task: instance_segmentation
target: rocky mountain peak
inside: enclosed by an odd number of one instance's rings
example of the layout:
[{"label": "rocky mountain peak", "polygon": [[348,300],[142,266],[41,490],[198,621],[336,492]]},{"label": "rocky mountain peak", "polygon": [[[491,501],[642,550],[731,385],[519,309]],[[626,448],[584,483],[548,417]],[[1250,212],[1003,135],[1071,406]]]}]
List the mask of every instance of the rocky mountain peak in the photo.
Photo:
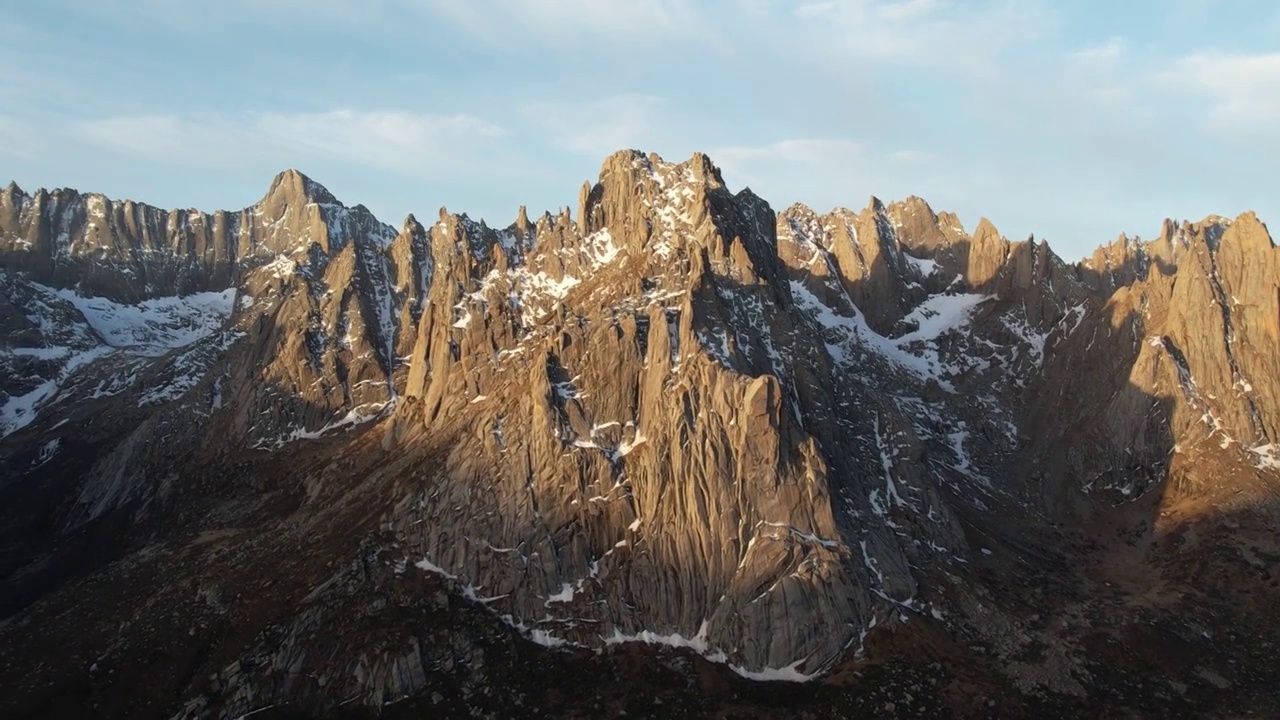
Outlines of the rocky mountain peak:
[{"label": "rocky mountain peak", "polygon": [[423,227],[414,214],[410,213],[406,217],[402,224],[401,234],[419,234],[424,232]]},{"label": "rocky mountain peak", "polygon": [[13,198],[22,197],[26,197],[26,193],[22,189],[15,181],[10,181],[4,190],[4,196],[8,199],[8,203],[12,204]]},{"label": "rocky mountain peak", "polygon": [[328,204],[339,204],[337,199],[323,186],[298,170],[291,168],[287,168],[276,175],[272,181],[266,194],[260,202],[265,205],[321,203]]}]

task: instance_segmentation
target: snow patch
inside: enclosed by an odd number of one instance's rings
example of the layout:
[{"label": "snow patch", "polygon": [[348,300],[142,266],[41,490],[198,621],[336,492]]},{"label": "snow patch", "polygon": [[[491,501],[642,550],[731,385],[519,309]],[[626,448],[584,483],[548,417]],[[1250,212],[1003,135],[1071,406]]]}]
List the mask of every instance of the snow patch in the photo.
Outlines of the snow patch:
[{"label": "snow patch", "polygon": [[930,276],[937,272],[938,264],[935,260],[930,259],[918,258],[903,252],[903,257],[910,266],[915,269],[916,273],[922,278]]},{"label": "snow patch", "polygon": [[648,438],[638,431],[637,431],[633,439],[629,441],[622,442],[617,448],[614,454],[615,461],[616,460],[626,456],[639,447],[647,442]]},{"label": "snow patch", "polygon": [[44,464],[53,458],[61,448],[62,438],[54,438],[41,445],[36,459],[32,465],[33,468]]},{"label": "snow patch", "polygon": [[977,294],[957,294],[953,295],[934,295],[923,302],[903,318],[907,322],[913,322],[918,325],[917,329],[896,339],[895,344],[901,345],[915,341],[931,341],[948,331],[964,327],[973,311],[978,305],[987,300],[988,296]]},{"label": "snow patch", "polygon": [[298,266],[296,262],[282,254],[277,256],[274,260],[261,267],[259,270],[266,273],[270,273],[275,279],[282,279],[291,276],[295,274]]},{"label": "snow patch", "polygon": [[824,339],[828,353],[838,364],[848,364],[853,358],[849,351],[852,345],[861,346],[883,357],[917,377],[936,380],[944,390],[955,392],[947,376],[958,374],[959,370],[943,362],[933,341],[947,332],[962,328],[975,307],[989,297],[971,294],[935,296],[926,301],[909,316],[920,324],[918,329],[900,338],[893,339],[880,335],[870,328],[860,310],[850,300],[853,316],[840,315],[823,302],[802,283],[793,280],[790,284],[797,307],[809,313],[829,335]]},{"label": "snow patch", "polygon": [[395,398],[389,401],[364,404],[351,409],[342,417],[328,423],[317,430],[296,429],[270,443],[266,440],[260,440],[251,447],[258,449],[276,450],[291,442],[302,439],[315,440],[320,439],[327,434],[336,430],[355,427],[382,418],[396,406]]},{"label": "snow patch", "polygon": [[554,603],[568,603],[573,601],[575,594],[575,588],[573,584],[567,582],[562,584],[561,590],[553,595],[548,596],[544,604],[545,606],[549,606]]},{"label": "snow patch", "polygon": [[735,665],[729,664],[730,669],[742,677],[750,680],[764,682],[794,682],[803,683],[813,679],[817,676],[801,673],[797,668],[805,661],[801,660],[785,667],[779,668],[767,668],[757,671],[751,671]]},{"label": "snow patch", "polygon": [[800,660],[782,668],[764,668],[760,670],[751,670],[729,663],[726,655],[720,651],[712,650],[708,642],[709,622],[704,619],[694,637],[687,637],[678,633],[662,634],[647,630],[631,635],[625,635],[615,626],[612,636],[601,636],[607,646],[633,642],[690,650],[700,655],[710,662],[727,665],[733,672],[746,679],[757,681],[808,682],[817,676],[802,673],[797,669],[806,661]]},{"label": "snow patch", "polygon": [[236,290],[232,288],[219,292],[206,292],[149,299],[134,305],[121,304],[101,297],[83,297],[71,290],[37,287],[69,302],[81,312],[92,329],[110,347],[129,350],[137,354],[156,357],[176,348],[184,347],[208,336],[220,328],[231,314],[235,304]]},{"label": "snow patch", "polygon": [[452,574],[425,558],[414,564],[420,569],[444,577],[450,580],[456,580],[457,576]]},{"label": "snow patch", "polygon": [[1249,452],[1256,456],[1255,465],[1260,469],[1280,470],[1280,445],[1272,443],[1251,448]]},{"label": "snow patch", "polygon": [[48,380],[22,396],[11,396],[0,408],[0,437],[6,436],[30,424],[37,417],[39,408],[49,399],[54,396],[58,389],[58,384],[56,380]]},{"label": "snow patch", "polygon": [[625,635],[615,626],[612,636],[602,637],[607,646],[633,642],[677,648],[689,649],[713,661],[724,662],[724,657],[722,653],[711,653],[707,639],[709,628],[709,621],[703,620],[696,635],[688,638],[678,633],[662,634],[651,631],[645,630],[633,635]]},{"label": "snow patch", "polygon": [[1029,325],[1027,321],[1011,312],[1000,319],[1010,332],[1018,336],[1029,347],[1031,359],[1035,367],[1039,367],[1043,364],[1045,345],[1048,333],[1041,332]]}]

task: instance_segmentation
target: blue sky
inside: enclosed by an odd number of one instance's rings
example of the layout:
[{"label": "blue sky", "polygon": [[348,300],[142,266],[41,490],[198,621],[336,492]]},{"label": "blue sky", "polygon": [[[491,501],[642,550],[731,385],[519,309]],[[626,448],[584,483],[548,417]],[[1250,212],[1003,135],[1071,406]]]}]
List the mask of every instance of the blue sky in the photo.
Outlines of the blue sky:
[{"label": "blue sky", "polygon": [[1280,228],[1280,8],[1269,0],[1185,0],[1066,3],[1043,0],[718,0],[219,0],[44,0],[0,5],[0,99],[0,176],[28,188],[69,186],[169,207],[241,208],[261,197],[276,171],[294,166],[325,185],[347,204],[363,203],[392,225],[411,212],[430,218],[441,205],[505,226],[522,203],[535,212],[576,204],[577,189],[613,150],[634,146],[676,160],[704,150],[720,165],[731,188],[749,185],[779,209],[799,200],[821,210],[919,194],[937,210],[954,210],[971,230],[983,214],[1012,239],[1036,233],[1071,260],[1123,232],[1152,236],[1165,216],[1194,219],[1252,209]]}]

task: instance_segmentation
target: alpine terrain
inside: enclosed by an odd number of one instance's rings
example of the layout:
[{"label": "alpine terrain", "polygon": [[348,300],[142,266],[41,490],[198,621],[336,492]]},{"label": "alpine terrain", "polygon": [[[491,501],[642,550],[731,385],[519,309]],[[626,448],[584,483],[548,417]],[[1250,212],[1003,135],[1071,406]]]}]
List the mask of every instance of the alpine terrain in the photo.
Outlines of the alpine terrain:
[{"label": "alpine terrain", "polygon": [[71,190],[0,190],[0,709],[4,718],[597,717],[1277,717],[1280,704],[1280,250],[1255,215],[1164,223],[1154,240],[1123,237],[1073,264],[1036,239],[1009,241],[985,219],[972,228],[916,198],[821,214],[799,204],[779,210],[747,189],[731,193],[713,161],[700,153],[679,164],[628,150],[606,158],[597,181],[583,184],[575,208],[495,226],[447,211],[389,226],[292,169],[278,175],[261,201],[239,212],[170,211]]}]

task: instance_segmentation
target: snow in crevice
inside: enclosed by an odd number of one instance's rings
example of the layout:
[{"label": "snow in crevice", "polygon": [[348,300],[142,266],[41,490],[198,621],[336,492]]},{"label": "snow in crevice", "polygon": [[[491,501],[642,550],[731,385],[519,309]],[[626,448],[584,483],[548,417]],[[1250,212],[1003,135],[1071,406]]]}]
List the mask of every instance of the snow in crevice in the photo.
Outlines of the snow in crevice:
[{"label": "snow in crevice", "polygon": [[965,447],[965,443],[969,436],[965,423],[962,421],[958,423],[958,429],[946,435],[956,458],[954,469],[969,477],[976,477],[974,473],[971,459]]},{"label": "snow in crevice", "polygon": [[882,588],[885,583],[885,578],[881,569],[880,569],[878,560],[870,554],[866,539],[859,542],[864,565],[871,574],[875,581],[878,587]]},{"label": "snow in crevice", "polygon": [[654,259],[663,260],[670,258],[680,238],[693,233],[693,220],[686,208],[697,193],[693,188],[697,181],[690,166],[665,163],[653,164],[645,158],[634,161],[633,167],[647,172],[657,190],[657,195],[652,197],[647,194],[641,200],[651,211],[658,222],[650,238],[648,250]]},{"label": "snow in crevice", "polygon": [[577,248],[578,274],[548,272],[538,258],[518,258],[519,262],[506,271],[494,268],[478,281],[478,286],[463,297],[459,304],[459,309],[471,302],[483,303],[503,302],[518,314],[524,327],[534,327],[543,315],[559,306],[573,289],[582,283],[583,279],[615,261],[622,252],[606,228],[585,237]]},{"label": "snow in crevice", "polygon": [[1045,356],[1045,346],[1049,333],[1040,331],[1030,325],[1025,318],[1018,315],[1014,310],[1001,317],[1001,321],[1008,330],[1022,340],[1028,348],[1031,361],[1034,367],[1038,368],[1042,366]]},{"label": "snow in crevice", "polygon": [[395,318],[395,296],[384,250],[386,245],[377,246],[357,240],[355,248],[371,296],[366,299],[372,306],[376,327],[367,328],[376,336],[370,344],[377,348],[380,352],[385,371],[390,375],[395,369],[396,356],[394,350],[398,328]]},{"label": "snow in crevice", "polygon": [[571,603],[575,597],[576,591],[574,584],[565,582],[559,592],[549,595],[546,599],[544,605],[549,606],[558,603]]},{"label": "snow in crevice", "polygon": [[284,279],[293,276],[297,271],[298,267],[298,263],[282,254],[276,256],[273,260],[257,269],[257,271],[265,274],[269,274],[276,279]]},{"label": "snow in crevice", "polygon": [[[803,541],[813,543],[829,549],[834,549],[842,546],[841,541],[820,537],[815,534],[801,530],[788,523],[762,521],[757,525],[770,527],[785,530],[787,534]],[[784,539],[784,536],[765,535],[771,539],[776,540]]]},{"label": "snow in crevice", "polygon": [[471,584],[463,585],[463,579],[425,558],[424,558],[413,564],[423,571],[437,575],[453,583],[460,585],[460,593],[462,597],[477,604],[493,613],[500,621],[516,630],[531,642],[550,649],[579,646],[544,629],[530,626],[520,619],[510,614],[498,612],[491,604],[509,597],[505,595],[491,597],[482,597],[479,593],[480,589]]},{"label": "snow in crevice", "polygon": [[679,633],[661,633],[645,630],[632,634],[625,634],[619,629],[615,627],[612,635],[601,637],[607,646],[634,642],[676,648],[682,648],[691,650],[714,662],[724,663],[727,659],[723,653],[711,651],[708,641],[709,622],[704,620],[695,635],[691,637],[687,637]]},{"label": "snow in crevice", "polygon": [[[139,399],[138,404],[142,406],[174,401],[184,396],[202,381],[213,365],[217,357],[230,348],[236,341],[245,336],[241,331],[224,331],[205,341],[201,341],[175,355],[165,363],[161,375],[162,383],[148,389]],[[219,398],[218,406],[222,405]]]},{"label": "snow in crevice", "polygon": [[945,391],[955,392],[950,379],[962,370],[942,359],[935,342],[942,335],[965,327],[972,310],[987,298],[973,295],[938,295],[917,309],[916,319],[922,327],[898,339],[882,336],[871,329],[861,311],[850,302],[852,316],[841,315],[820,300],[802,283],[793,280],[790,284],[797,307],[814,319],[824,331],[824,339],[829,356],[838,364],[845,365],[853,361],[852,348],[859,347],[869,350],[919,378],[936,380]]},{"label": "snow in crevice", "polygon": [[43,465],[53,459],[60,450],[62,442],[61,438],[56,437],[47,441],[40,446],[36,459],[32,462],[32,469]]},{"label": "snow in crevice", "polygon": [[428,558],[424,558],[415,563],[415,566],[424,571],[441,576],[450,580],[456,580],[457,576],[445,570],[441,567],[432,562]]},{"label": "snow in crevice", "polygon": [[318,440],[336,431],[352,429],[387,416],[395,407],[397,400],[393,399],[383,402],[368,403],[354,407],[341,417],[333,420],[316,430],[307,430],[303,428],[297,428],[273,440],[263,439],[250,446],[254,449],[276,450],[292,442],[299,440]]},{"label": "snow in crevice", "polygon": [[724,652],[712,648],[708,640],[709,630],[709,622],[704,620],[694,636],[688,637],[679,633],[662,633],[646,630],[631,634],[625,634],[615,627],[611,636],[601,636],[607,646],[633,642],[666,647],[691,650],[711,662],[724,665],[743,678],[755,681],[807,682],[817,678],[816,674],[805,674],[798,669],[807,662],[807,658],[796,661],[786,666],[776,668],[768,667],[757,670],[752,670],[729,662],[728,658]]},{"label": "snow in crevice", "polygon": [[1254,457],[1255,466],[1260,469],[1280,470],[1280,445],[1271,443],[1250,448],[1249,451]]},{"label": "snow in crevice", "polygon": [[397,234],[394,228],[378,221],[366,212],[361,214],[361,205],[351,209],[337,202],[310,203],[321,210],[321,215],[326,225],[331,250],[335,251],[345,246],[357,237],[366,237],[380,248],[385,249],[393,242]]},{"label": "snow in crevice", "polygon": [[[808,659],[801,659],[784,667],[753,670],[732,664],[725,653],[713,648],[709,641],[710,622],[704,619],[694,635],[688,636],[678,632],[659,632],[648,630],[627,634],[615,626],[610,634],[598,636],[606,647],[630,643],[635,643],[689,650],[712,662],[725,665],[744,678],[757,681],[807,682],[818,676],[798,671]],[[552,649],[570,646],[580,646],[545,629],[531,626],[526,621],[509,614],[500,614],[489,604],[506,597],[478,598],[478,589],[468,585],[463,590],[463,596],[477,602],[494,613],[506,624],[515,629],[532,642]],[[414,564],[417,568],[461,585],[465,580],[424,557]],[[544,606],[571,602],[579,589],[572,583],[562,583],[559,591],[547,597]]]},{"label": "snow in crevice", "polygon": [[891,449],[886,439],[881,432],[880,419],[876,416],[873,420],[873,431],[877,448],[879,452],[885,487],[883,494],[878,490],[872,490],[869,496],[871,508],[878,516],[887,517],[889,511],[893,506],[906,507],[905,503],[898,493],[893,474],[894,469]]}]

